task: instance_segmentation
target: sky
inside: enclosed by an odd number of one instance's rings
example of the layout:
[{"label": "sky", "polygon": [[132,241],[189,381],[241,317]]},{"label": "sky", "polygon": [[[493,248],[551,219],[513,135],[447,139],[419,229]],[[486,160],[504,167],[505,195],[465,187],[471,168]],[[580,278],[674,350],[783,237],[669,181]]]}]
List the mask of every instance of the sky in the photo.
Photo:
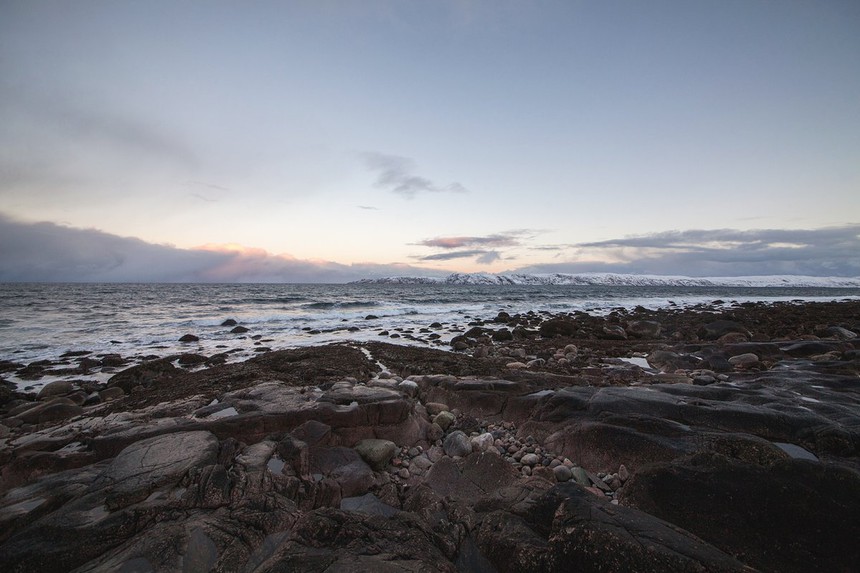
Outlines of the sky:
[{"label": "sky", "polygon": [[789,274],[860,277],[860,2],[853,0],[458,1],[92,1],[0,0],[0,280],[334,282],[389,275],[433,276],[451,272],[623,272],[701,276]]}]

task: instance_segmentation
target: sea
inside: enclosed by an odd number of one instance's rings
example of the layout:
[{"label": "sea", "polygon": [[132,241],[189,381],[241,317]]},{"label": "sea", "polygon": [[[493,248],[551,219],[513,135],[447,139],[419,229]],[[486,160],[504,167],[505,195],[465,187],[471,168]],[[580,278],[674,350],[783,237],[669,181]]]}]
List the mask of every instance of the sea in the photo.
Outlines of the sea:
[{"label": "sea", "polygon": [[[68,352],[90,352],[94,356],[114,353],[133,361],[190,352],[207,355],[229,351],[230,361],[243,360],[266,348],[274,350],[349,341],[385,340],[402,344],[433,345],[445,348],[457,329],[476,319],[492,319],[500,310],[513,314],[530,311],[607,313],[617,308],[686,307],[720,300],[725,302],[828,301],[860,298],[860,288],[571,286],[403,284],[62,284],[2,283],[0,287],[0,359],[24,365],[45,360],[55,361]],[[229,318],[249,330],[243,334],[231,333],[233,326],[222,326]],[[429,325],[436,322],[443,325],[436,340],[428,340]],[[1,376],[21,386],[28,384],[7,373]],[[200,339],[192,343],[178,342],[187,333]]]}]

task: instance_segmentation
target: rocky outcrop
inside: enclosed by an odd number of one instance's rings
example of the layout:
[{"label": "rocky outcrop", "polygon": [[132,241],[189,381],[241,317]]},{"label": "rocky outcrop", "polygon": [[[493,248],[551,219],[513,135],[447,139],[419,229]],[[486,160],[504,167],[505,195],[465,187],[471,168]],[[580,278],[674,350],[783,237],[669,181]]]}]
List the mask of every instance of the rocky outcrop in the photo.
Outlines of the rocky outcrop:
[{"label": "rocky outcrop", "polygon": [[[486,326],[475,326],[467,350],[459,353],[375,343],[269,352],[251,360],[188,372],[166,359],[138,364],[114,375],[106,388],[77,383],[51,385],[39,396],[11,396],[0,412],[0,560],[7,571],[353,571],[853,571],[858,565],[856,507],[860,506],[860,357],[857,342],[841,331],[817,328],[831,339],[762,339],[767,316],[716,327],[719,317],[665,315],[650,325],[645,312],[598,319],[580,316],[556,317],[570,329],[495,341]],[[551,323],[535,315],[500,315],[514,331]],[[802,337],[825,322],[812,315],[790,331]],[[608,325],[620,330],[629,340],[606,339]]]}]

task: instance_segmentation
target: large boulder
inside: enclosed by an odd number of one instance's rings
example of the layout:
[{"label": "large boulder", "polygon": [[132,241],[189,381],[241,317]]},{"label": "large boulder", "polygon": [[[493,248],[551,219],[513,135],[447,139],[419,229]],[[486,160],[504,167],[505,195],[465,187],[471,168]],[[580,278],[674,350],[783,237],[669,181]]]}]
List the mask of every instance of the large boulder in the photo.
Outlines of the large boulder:
[{"label": "large boulder", "polygon": [[623,489],[623,502],[686,529],[751,566],[763,571],[784,572],[811,572],[854,571],[860,563],[860,523],[857,519],[856,508],[860,507],[860,474],[847,468],[801,460],[783,460],[765,466],[739,462],[717,454],[702,454],[691,458],[642,468],[632,476]]},{"label": "large boulder", "polygon": [[473,532],[478,547],[500,572],[533,571],[559,572],[574,571],[594,572],[611,571],[662,572],[735,572],[748,571],[742,563],[691,534],[637,510],[613,505],[604,499],[598,498],[571,481],[554,487],[537,499],[513,512],[497,510],[483,516]]}]

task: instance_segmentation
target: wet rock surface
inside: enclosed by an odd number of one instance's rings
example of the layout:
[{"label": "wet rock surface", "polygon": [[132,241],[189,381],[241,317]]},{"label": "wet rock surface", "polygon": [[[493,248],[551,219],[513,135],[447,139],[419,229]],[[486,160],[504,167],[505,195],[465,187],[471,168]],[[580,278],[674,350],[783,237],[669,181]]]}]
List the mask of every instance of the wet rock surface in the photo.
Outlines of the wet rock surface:
[{"label": "wet rock surface", "polygon": [[[0,558],[6,571],[754,571],[850,571],[859,570],[860,427],[860,303],[739,305],[681,310],[613,312],[606,316],[498,313],[463,329],[451,351],[375,342],[267,352],[233,365],[187,355],[129,365],[102,384],[68,381],[46,385],[38,395],[7,390],[0,395]],[[93,357],[83,354],[63,358],[88,368],[99,368]],[[39,371],[52,365],[7,365],[3,372]]]}]

